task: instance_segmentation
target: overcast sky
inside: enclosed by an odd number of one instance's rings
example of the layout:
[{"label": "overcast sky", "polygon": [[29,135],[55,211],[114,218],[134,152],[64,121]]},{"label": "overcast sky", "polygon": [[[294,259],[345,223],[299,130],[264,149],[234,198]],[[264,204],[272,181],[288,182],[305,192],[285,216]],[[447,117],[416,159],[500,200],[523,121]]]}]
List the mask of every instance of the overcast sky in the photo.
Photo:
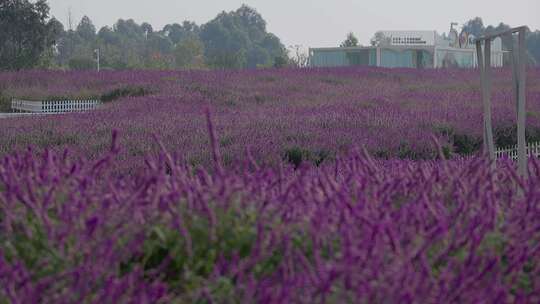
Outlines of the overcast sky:
[{"label": "overcast sky", "polygon": [[156,29],[161,29],[165,24],[190,20],[200,24],[204,23],[216,16],[219,12],[235,10],[244,3],[257,9],[267,22],[269,31],[279,36],[286,45],[300,44],[306,47],[316,47],[337,46],[344,38],[347,32],[354,32],[362,44],[366,44],[376,30],[436,30],[441,33],[447,32],[452,21],[463,22],[477,16],[483,17],[484,24],[497,24],[502,21],[512,26],[527,25],[533,30],[540,29],[540,0],[453,0],[449,1],[433,0],[267,0],[153,0],[149,1],[131,0],[49,0],[52,15],[67,25],[68,10],[71,8],[75,26],[83,15],[88,15],[98,28],[104,25],[111,25],[119,18],[127,19],[132,18],[139,23],[148,22]]}]

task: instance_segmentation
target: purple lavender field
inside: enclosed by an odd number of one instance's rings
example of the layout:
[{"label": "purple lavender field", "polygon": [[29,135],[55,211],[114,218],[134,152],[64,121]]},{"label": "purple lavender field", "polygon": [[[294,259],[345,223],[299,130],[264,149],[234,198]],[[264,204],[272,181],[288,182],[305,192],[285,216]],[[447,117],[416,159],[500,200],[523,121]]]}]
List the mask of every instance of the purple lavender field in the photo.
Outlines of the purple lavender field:
[{"label": "purple lavender field", "polygon": [[[123,149],[119,161],[123,171],[142,168],[145,155],[160,151],[152,139],[152,134],[158,134],[168,149],[193,165],[207,165],[211,159],[203,109],[211,107],[225,165],[243,160],[247,147],[258,163],[276,165],[291,151],[299,152],[312,162],[338,157],[357,147],[366,147],[371,154],[381,158],[432,159],[437,155],[429,139],[434,134],[450,154],[471,154],[481,148],[482,112],[478,72],[465,70],[434,71],[367,69],[296,69],[210,72],[150,72],[144,71],[92,73],[70,72],[42,72],[0,73],[0,88],[4,96],[33,98],[86,97],[110,96],[124,89],[142,88],[146,96],[121,98],[109,103],[99,111],[77,115],[65,115],[52,120],[48,117],[10,120],[0,120],[0,155],[22,149],[29,145],[61,151],[67,147],[82,156],[94,159],[106,151],[111,131],[117,128]],[[515,108],[512,102],[511,77],[509,71],[496,71],[493,94],[494,116],[498,147],[513,144]],[[528,78],[528,107],[529,141],[540,141],[540,69],[531,69]]]},{"label": "purple lavender field", "polygon": [[[528,180],[519,177],[511,160],[500,160],[495,169],[480,155],[482,118],[477,71],[457,70],[346,69],[302,69],[204,72],[125,72],[87,73],[41,72],[0,73],[1,95],[30,98],[105,97],[109,102],[96,112],[0,120],[0,303],[476,303],[540,303],[540,161],[530,159]],[[513,144],[515,107],[511,102],[510,71],[497,70],[493,96],[497,145]],[[528,70],[528,140],[540,140],[540,69]],[[476,154],[466,159],[454,156]]]}]

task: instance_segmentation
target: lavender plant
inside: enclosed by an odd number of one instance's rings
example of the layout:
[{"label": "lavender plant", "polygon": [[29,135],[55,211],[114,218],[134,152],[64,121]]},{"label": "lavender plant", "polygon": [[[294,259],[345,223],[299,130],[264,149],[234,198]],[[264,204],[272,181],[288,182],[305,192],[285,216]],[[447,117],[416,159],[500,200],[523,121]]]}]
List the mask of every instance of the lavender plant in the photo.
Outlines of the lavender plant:
[{"label": "lavender plant", "polygon": [[96,161],[76,160],[67,153],[31,151],[5,156],[0,166],[0,301],[14,303],[42,302],[69,303],[218,303],[241,302],[274,303],[393,303],[397,302],[451,303],[505,302],[532,303],[540,301],[540,220],[539,189],[540,163],[533,158],[529,164],[530,180],[520,179],[511,161],[502,161],[495,170],[484,158],[417,162],[402,160],[375,160],[365,152],[356,152],[321,167],[302,165],[295,171],[293,166],[261,167],[248,155],[244,162],[224,168],[213,125],[207,113],[213,163],[211,168],[200,167],[195,170],[185,162],[172,156],[158,138],[161,154],[147,158],[144,174],[120,177],[111,170],[121,149],[115,132],[109,152]]}]

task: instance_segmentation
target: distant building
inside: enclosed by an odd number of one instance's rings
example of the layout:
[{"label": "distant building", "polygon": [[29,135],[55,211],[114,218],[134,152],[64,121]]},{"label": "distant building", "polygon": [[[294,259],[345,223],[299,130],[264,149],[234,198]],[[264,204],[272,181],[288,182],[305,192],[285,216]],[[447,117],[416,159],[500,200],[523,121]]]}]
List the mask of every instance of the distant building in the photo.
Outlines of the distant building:
[{"label": "distant building", "polygon": [[[395,68],[403,67],[408,68],[444,68],[448,67],[473,68],[477,66],[476,50],[473,37],[464,32],[459,34],[452,27],[447,38],[442,36],[435,31],[383,31],[376,33],[377,40],[372,42],[373,46],[364,47],[312,48],[309,51],[311,66],[316,67],[361,66],[373,66]],[[492,50],[491,59],[493,67],[503,67],[503,57],[502,42],[499,37],[492,44]]]}]

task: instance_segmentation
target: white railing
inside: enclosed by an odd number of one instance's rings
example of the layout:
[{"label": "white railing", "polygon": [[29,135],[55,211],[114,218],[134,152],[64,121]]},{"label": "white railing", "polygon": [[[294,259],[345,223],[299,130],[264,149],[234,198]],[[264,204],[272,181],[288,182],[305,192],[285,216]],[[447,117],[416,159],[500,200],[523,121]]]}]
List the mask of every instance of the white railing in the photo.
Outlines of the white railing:
[{"label": "white railing", "polygon": [[58,113],[77,112],[81,112],[96,109],[102,102],[98,100],[73,100],[51,101],[31,101],[25,100],[13,99],[11,105],[13,110],[22,112],[43,113]]},{"label": "white railing", "polygon": [[[517,145],[515,145],[510,147],[504,148],[499,148],[495,151],[495,155],[497,159],[504,158],[506,157],[515,160],[517,160],[518,156],[518,152]],[[526,153],[528,157],[534,156],[539,158],[540,154],[540,142],[535,142],[537,143],[530,143],[526,145]]]}]

